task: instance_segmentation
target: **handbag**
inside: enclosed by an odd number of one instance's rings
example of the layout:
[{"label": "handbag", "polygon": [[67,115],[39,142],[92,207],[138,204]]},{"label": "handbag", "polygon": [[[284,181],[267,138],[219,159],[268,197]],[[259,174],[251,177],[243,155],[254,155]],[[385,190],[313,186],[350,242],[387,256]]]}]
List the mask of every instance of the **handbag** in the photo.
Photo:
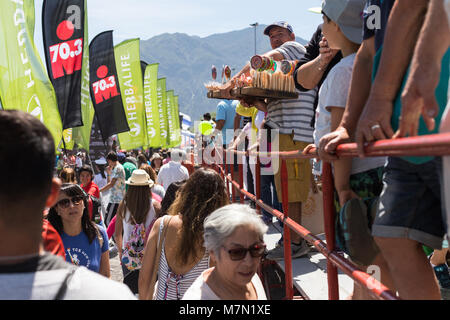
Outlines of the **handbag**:
[{"label": "handbag", "polygon": [[162,249],[162,240],[164,239],[167,232],[168,227],[173,216],[170,217],[167,224],[165,226],[164,224],[165,216],[164,216],[161,222],[158,239],[157,249],[157,253],[154,262],[153,270],[149,287],[149,292],[147,293],[147,297],[150,297],[153,301],[154,299],[154,293],[158,274],[161,255]]}]

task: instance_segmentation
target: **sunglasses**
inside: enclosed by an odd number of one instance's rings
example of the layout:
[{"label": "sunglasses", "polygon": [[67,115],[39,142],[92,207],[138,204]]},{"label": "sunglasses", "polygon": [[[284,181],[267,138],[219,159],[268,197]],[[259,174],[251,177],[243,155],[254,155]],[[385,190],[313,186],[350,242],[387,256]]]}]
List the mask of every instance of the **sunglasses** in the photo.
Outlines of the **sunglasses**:
[{"label": "sunglasses", "polygon": [[248,252],[249,252],[251,257],[256,258],[262,257],[264,253],[266,246],[265,244],[255,244],[257,245],[253,245],[248,248],[239,248],[231,249],[227,250],[228,253],[232,261],[238,261],[244,259],[247,253]]},{"label": "sunglasses", "polygon": [[83,196],[75,196],[69,199],[63,199],[58,202],[56,204],[62,208],[69,208],[71,201],[74,206],[80,205],[84,198]]}]

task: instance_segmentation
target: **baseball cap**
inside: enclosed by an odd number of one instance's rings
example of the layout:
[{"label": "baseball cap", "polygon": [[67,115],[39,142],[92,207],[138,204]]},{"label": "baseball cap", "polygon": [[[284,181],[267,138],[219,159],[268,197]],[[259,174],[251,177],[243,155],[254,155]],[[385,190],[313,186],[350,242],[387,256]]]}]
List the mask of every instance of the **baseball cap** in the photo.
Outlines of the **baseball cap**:
[{"label": "baseball cap", "polygon": [[293,33],[293,29],[291,25],[284,21],[279,21],[271,24],[264,29],[264,35],[269,35],[269,32],[271,28],[276,26],[279,27],[284,28]]},{"label": "baseball cap", "polygon": [[333,21],[337,24],[347,38],[352,42],[360,44],[363,39],[363,11],[367,0],[323,0],[322,5],[322,12]]}]

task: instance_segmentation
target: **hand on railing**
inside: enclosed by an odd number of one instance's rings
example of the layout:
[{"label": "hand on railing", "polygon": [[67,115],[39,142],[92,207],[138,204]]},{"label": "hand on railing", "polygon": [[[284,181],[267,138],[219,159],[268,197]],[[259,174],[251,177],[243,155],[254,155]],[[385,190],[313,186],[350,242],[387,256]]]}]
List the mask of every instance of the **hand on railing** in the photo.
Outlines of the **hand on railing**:
[{"label": "hand on railing", "polygon": [[338,127],[336,130],[323,136],[320,140],[318,148],[318,152],[320,159],[324,161],[328,161],[337,160],[338,158],[336,155],[336,148],[341,144],[350,142],[350,137],[346,129],[342,127]]}]

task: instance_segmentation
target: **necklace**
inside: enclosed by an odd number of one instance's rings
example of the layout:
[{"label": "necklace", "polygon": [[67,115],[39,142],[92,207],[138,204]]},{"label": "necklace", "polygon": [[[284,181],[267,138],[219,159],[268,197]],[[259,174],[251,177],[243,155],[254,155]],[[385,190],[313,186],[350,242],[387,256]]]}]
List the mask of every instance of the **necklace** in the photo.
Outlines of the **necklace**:
[{"label": "necklace", "polygon": [[35,253],[33,254],[22,255],[12,256],[8,256],[0,257],[0,261],[8,261],[19,260],[23,260],[27,259],[36,258],[40,256],[40,253]]}]

